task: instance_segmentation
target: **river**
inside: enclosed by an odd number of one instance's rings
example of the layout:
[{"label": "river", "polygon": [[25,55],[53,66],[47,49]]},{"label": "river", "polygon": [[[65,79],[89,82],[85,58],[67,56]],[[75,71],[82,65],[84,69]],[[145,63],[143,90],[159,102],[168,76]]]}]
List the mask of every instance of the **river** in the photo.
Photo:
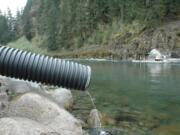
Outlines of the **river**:
[{"label": "river", "polygon": [[[122,114],[122,112],[142,112],[144,116],[150,116],[155,119],[158,119],[159,124],[161,124],[156,127],[164,125],[180,123],[180,70],[180,63],[169,64],[147,63],[142,63],[120,62],[104,62],[86,61],[85,64],[89,64],[92,68],[92,77],[91,84],[89,90],[93,97],[96,105],[99,110],[104,113],[108,114],[110,117],[117,118],[119,114]],[[121,118],[120,120],[128,120],[128,118],[124,119]],[[150,128],[156,128],[155,126]]]}]

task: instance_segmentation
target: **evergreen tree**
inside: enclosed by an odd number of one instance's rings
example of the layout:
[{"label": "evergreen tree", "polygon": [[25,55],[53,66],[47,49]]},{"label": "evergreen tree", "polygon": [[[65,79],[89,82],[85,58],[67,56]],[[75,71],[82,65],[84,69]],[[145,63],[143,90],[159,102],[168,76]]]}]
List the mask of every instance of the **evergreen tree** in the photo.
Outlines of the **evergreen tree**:
[{"label": "evergreen tree", "polygon": [[26,5],[22,16],[23,26],[23,33],[28,40],[31,40],[32,39],[34,35],[33,30],[32,18],[30,12],[32,7],[32,3],[33,1],[32,0],[28,0],[27,4]]},{"label": "evergreen tree", "polygon": [[22,12],[19,10],[16,11],[15,22],[14,30],[15,32],[15,38],[18,38],[22,36],[23,34],[22,21]]},{"label": "evergreen tree", "polygon": [[12,15],[11,11],[8,7],[7,11],[7,15],[8,27],[9,39],[10,41],[14,40],[16,35],[15,26],[15,19]]},{"label": "evergreen tree", "polygon": [[48,48],[51,50],[56,50],[58,48],[57,39],[58,31],[57,27],[58,23],[59,7],[59,0],[52,0],[54,1],[49,1],[48,5],[50,6],[49,9],[48,13],[47,14],[48,18],[47,23],[47,34]]},{"label": "evergreen tree", "polygon": [[6,44],[7,43],[9,39],[9,35],[8,30],[9,29],[8,26],[8,22],[7,18],[3,15],[1,13],[0,18],[0,44]]}]

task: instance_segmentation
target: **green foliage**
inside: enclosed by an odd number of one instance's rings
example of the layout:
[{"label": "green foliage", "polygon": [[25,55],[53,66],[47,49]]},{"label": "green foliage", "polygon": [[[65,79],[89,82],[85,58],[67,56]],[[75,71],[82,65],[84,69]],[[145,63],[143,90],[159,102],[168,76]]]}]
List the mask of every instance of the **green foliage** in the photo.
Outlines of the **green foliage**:
[{"label": "green foliage", "polygon": [[97,27],[97,31],[94,32],[91,37],[88,38],[86,44],[90,45],[92,44],[96,44],[109,45],[114,44],[117,40],[119,43],[121,42],[130,40],[133,36],[134,37],[142,32],[142,31],[146,26],[146,25],[141,23],[138,21],[134,21],[130,24],[123,24],[116,20],[115,20],[109,25],[100,25]]},{"label": "green foliage", "polygon": [[58,17],[59,7],[59,0],[52,0],[54,1],[49,1],[49,4],[47,4],[51,7],[49,7],[49,11],[47,13],[47,36],[48,48],[51,50],[56,50],[58,48],[57,43],[58,39],[57,38],[58,30],[57,26],[58,28],[58,19],[59,15]]},{"label": "green foliage", "polygon": [[15,22],[14,18],[13,18],[10,10],[8,8],[8,14],[6,15],[2,15],[0,12],[0,44],[6,44],[10,41],[14,40],[15,38],[15,33],[16,35],[15,28]]},{"label": "green foliage", "polygon": [[[86,44],[109,44],[108,40],[113,39],[114,35],[123,35],[125,31],[128,33],[134,33],[127,31],[130,30],[139,31],[135,28],[133,29],[126,26],[132,25],[138,29],[142,29],[145,27],[152,27],[161,23],[165,19],[171,16],[175,17],[174,18],[178,16],[180,11],[180,0],[28,0],[23,13],[18,13],[17,16],[15,26],[16,37],[24,36],[30,41],[37,36],[45,37],[42,46],[46,47],[50,50],[64,49],[73,49],[81,47]],[[138,22],[138,26],[134,26],[134,22]],[[124,30],[123,27],[124,25],[129,30]],[[6,37],[6,33],[2,35]],[[4,30],[6,27],[3,27]]]},{"label": "green foliage", "polygon": [[[108,39],[110,39],[112,32],[111,28],[114,24],[114,20],[119,25],[127,24],[131,24],[136,20],[141,24],[145,24],[146,26],[151,27],[158,24],[163,21],[164,18],[168,16],[168,14],[177,14],[179,10],[177,6],[180,2],[177,0],[172,1],[168,0],[107,0],[59,0],[55,1],[41,0],[42,1],[39,9],[40,15],[39,23],[43,23],[47,27],[39,30],[39,31],[47,36],[49,40],[48,45],[49,49],[64,48],[78,48],[87,43],[96,44],[106,44]],[[174,6],[174,10],[170,9]]]},{"label": "green foliage", "polygon": [[42,40],[38,40],[40,39],[39,37],[35,38],[32,39],[30,43],[29,39],[28,41],[27,38],[23,36],[24,37],[22,37],[15,41],[13,42],[11,42],[7,45],[10,47],[16,48],[24,50],[33,52],[43,54],[47,54],[47,49],[43,48],[40,48],[40,43],[41,45]]},{"label": "green foliage", "polygon": [[1,15],[0,18],[0,43],[5,44],[7,42],[8,38],[8,33],[7,30],[8,32],[8,27],[7,18],[6,17]]},{"label": "green foliage", "polygon": [[33,30],[32,17],[30,13],[32,7],[32,3],[33,1],[32,0],[28,0],[27,4],[26,5],[22,16],[23,26],[23,36],[24,34],[26,38],[30,41],[32,39],[34,35]]}]

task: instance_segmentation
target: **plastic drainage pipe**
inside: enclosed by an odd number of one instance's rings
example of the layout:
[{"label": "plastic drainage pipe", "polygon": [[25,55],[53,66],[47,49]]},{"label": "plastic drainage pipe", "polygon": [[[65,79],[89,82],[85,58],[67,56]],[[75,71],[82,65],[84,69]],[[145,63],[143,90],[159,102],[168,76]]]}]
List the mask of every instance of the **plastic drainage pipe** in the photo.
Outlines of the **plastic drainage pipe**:
[{"label": "plastic drainage pipe", "polygon": [[80,90],[84,90],[89,86],[91,74],[91,68],[88,66],[83,65],[73,62],[55,58],[37,54],[12,48],[1,46],[0,49],[0,74],[5,76],[26,80],[41,83],[57,86],[64,87],[66,88]]}]

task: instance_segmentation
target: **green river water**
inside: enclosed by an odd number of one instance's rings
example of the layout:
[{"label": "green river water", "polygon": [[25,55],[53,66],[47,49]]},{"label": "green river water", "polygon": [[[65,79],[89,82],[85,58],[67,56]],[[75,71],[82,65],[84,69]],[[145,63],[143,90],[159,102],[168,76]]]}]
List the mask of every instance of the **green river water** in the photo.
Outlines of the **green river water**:
[{"label": "green river water", "polygon": [[[99,62],[87,61],[89,62],[82,62],[89,65],[92,67],[92,77],[91,84],[89,88],[90,93],[91,93],[97,107],[100,111],[109,115],[109,116],[117,119],[121,122],[127,121],[134,122],[131,117],[135,117],[136,121],[140,116],[136,116],[137,112],[139,112],[145,117],[142,119],[147,119],[148,116],[154,120],[143,120],[140,118],[139,122],[141,121],[145,122],[154,121],[158,121],[158,124],[155,124],[154,127],[147,126],[147,128],[154,129],[162,126],[163,125],[176,124],[180,125],[180,63],[167,64],[149,63],[142,63],[120,62]],[[118,119],[118,117],[121,117],[122,112],[126,113],[127,111],[129,115]]]}]

